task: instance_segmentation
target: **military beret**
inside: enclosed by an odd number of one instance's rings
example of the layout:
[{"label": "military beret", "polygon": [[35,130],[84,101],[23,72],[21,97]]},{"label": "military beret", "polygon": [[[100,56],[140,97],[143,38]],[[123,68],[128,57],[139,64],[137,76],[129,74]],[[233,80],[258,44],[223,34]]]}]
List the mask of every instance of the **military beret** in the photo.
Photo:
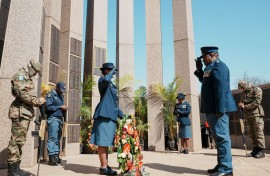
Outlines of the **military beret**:
[{"label": "military beret", "polygon": [[218,52],[218,47],[212,46],[207,46],[205,47],[201,47],[201,51],[202,55],[198,58],[202,58],[207,54],[214,52]]},{"label": "military beret", "polygon": [[35,60],[33,59],[31,59],[30,62],[31,65],[34,70],[39,73],[40,76],[42,73],[42,66],[39,62],[35,62]]}]

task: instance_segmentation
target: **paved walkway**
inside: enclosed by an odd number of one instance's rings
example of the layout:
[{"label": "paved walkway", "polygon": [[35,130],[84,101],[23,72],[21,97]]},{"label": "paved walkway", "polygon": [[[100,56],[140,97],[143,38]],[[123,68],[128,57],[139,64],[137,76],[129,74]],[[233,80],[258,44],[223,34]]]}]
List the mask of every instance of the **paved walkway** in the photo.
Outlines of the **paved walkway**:
[{"label": "paved walkway", "polygon": [[[150,176],[165,176],[182,175],[186,176],[207,175],[206,170],[215,166],[216,162],[216,150],[205,149],[195,152],[191,152],[188,155],[184,154],[178,154],[174,152],[151,152],[147,151],[143,152],[144,158],[143,159],[146,171],[150,173]],[[64,159],[68,160],[68,163],[63,166],[49,166],[45,164],[41,164],[40,169],[40,176],[69,176],[98,175],[99,169],[99,162],[98,155],[80,155],[78,156],[73,156],[65,157]],[[248,158],[244,157],[246,151],[238,149],[232,149],[233,157],[234,176],[270,176],[270,151],[267,151],[266,157],[263,159]],[[116,153],[114,153],[109,155],[109,163],[112,168],[117,170]],[[25,170],[29,171],[35,175],[37,170],[37,165],[31,168],[25,168]],[[6,176],[6,170],[0,170],[0,176]]]}]

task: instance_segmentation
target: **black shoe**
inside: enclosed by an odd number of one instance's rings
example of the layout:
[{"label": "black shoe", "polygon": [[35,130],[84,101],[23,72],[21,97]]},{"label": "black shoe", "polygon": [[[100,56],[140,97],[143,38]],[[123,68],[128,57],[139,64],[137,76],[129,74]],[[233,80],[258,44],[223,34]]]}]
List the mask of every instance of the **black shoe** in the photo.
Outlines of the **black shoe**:
[{"label": "black shoe", "polygon": [[253,149],[251,153],[247,154],[247,157],[255,157],[255,156],[258,152],[258,148],[257,147],[253,147]]},{"label": "black shoe", "polygon": [[210,175],[211,176],[233,176],[233,172],[228,173],[224,173],[216,172]]},{"label": "black shoe", "polygon": [[265,154],[264,154],[263,150],[259,151],[254,157],[255,158],[265,158]]},{"label": "black shoe", "polygon": [[111,167],[107,166],[107,168],[100,168],[100,175],[117,175],[117,172],[113,170],[112,169]]},{"label": "black shoe", "polygon": [[59,165],[58,164],[57,160],[55,156],[56,155],[49,155],[49,160],[48,165],[55,166]]},{"label": "black shoe", "polygon": [[184,153],[186,151],[181,149],[178,153],[179,154]]},{"label": "black shoe", "polygon": [[28,172],[26,172],[20,169],[19,164],[20,166],[20,161],[19,161],[12,163],[8,163],[8,176],[30,176],[30,173]]},{"label": "black shoe", "polygon": [[218,172],[218,165],[216,165],[213,169],[209,169],[208,168],[207,173],[212,174],[213,174],[217,172]]},{"label": "black shoe", "polygon": [[188,154],[190,152],[188,150],[184,150],[184,154]]},{"label": "black shoe", "polygon": [[59,164],[63,164],[67,163],[67,160],[62,160],[59,156],[59,154],[57,154],[55,155],[56,161],[56,163]]}]

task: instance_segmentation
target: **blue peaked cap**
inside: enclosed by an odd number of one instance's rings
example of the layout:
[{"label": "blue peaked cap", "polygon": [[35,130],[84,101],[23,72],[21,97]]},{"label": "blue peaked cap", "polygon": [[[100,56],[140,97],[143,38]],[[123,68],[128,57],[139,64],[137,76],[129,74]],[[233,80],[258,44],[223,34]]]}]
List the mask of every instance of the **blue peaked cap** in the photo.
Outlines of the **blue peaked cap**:
[{"label": "blue peaked cap", "polygon": [[198,58],[202,58],[207,54],[215,52],[218,52],[218,47],[212,46],[207,46],[205,47],[201,47],[201,51],[202,55]]},{"label": "blue peaked cap", "polygon": [[176,100],[177,99],[185,99],[185,94],[181,93],[177,94]]},{"label": "blue peaked cap", "polygon": [[56,88],[57,86],[59,88],[61,92],[65,92],[65,83],[63,82],[59,82],[56,84]]}]

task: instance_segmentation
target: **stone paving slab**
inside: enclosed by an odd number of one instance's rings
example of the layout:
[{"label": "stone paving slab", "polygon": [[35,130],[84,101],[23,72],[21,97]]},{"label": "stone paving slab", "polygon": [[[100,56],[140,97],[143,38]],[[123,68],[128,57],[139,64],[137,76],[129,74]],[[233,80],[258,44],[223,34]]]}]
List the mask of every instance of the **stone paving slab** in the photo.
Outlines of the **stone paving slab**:
[{"label": "stone paving slab", "polygon": [[[179,175],[190,176],[207,175],[206,170],[215,166],[216,162],[216,150],[207,149],[203,149],[195,152],[191,152],[188,155],[184,154],[178,154],[175,152],[155,152],[143,151],[144,159],[143,159],[146,171],[150,173],[151,176],[170,176]],[[80,176],[93,175],[91,176],[99,175],[99,160],[98,155],[80,155],[76,156],[63,157],[69,162],[63,166],[49,166],[45,163],[41,164],[40,169],[40,176]],[[270,151],[267,151],[266,157],[263,159],[247,158],[243,155],[245,155],[245,151],[240,149],[232,149],[233,158],[234,176],[270,176]],[[118,170],[118,165],[116,161],[116,153],[114,153],[109,155],[109,164],[113,169]],[[30,171],[34,175],[36,175],[37,165],[31,168],[23,168],[28,171]],[[0,170],[0,175],[5,176],[7,171],[5,170]]]}]

